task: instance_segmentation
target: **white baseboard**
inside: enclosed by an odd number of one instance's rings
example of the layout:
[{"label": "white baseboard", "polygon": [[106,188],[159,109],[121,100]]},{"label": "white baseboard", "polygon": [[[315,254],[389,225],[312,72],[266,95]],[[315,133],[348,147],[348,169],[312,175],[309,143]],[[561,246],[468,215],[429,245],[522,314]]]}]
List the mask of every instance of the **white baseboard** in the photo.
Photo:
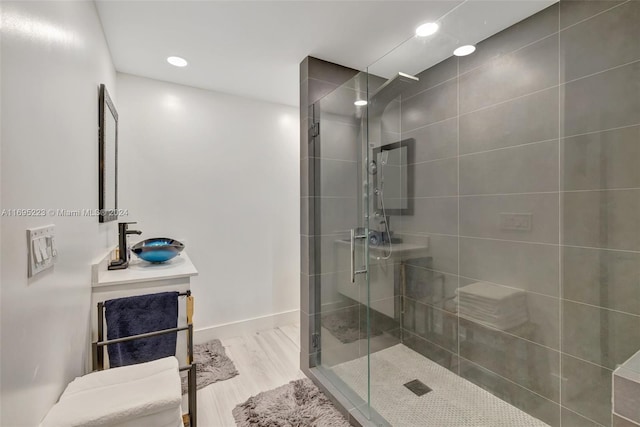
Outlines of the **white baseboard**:
[{"label": "white baseboard", "polygon": [[291,324],[299,322],[300,316],[300,312],[298,309],[289,311],[224,324],[196,329],[194,331],[194,344],[200,344],[215,339],[223,339],[253,334],[261,331]]}]

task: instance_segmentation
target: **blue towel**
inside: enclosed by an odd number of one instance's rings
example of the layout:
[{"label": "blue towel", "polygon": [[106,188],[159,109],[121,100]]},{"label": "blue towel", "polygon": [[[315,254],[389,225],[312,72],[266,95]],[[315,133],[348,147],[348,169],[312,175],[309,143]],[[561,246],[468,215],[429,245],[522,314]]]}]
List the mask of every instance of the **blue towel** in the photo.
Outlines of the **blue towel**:
[{"label": "blue towel", "polygon": [[[105,302],[105,314],[107,326],[107,336],[108,340],[177,327],[178,307],[178,292],[160,293],[114,299]],[[142,363],[175,355],[177,332],[154,337],[139,339],[107,346],[110,367],[115,367]]]}]

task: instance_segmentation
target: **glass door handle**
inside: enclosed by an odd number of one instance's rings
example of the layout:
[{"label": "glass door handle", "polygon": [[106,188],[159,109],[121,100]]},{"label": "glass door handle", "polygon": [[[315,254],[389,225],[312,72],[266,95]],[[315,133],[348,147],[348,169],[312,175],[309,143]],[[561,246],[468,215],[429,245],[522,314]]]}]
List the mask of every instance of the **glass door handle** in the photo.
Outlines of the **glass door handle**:
[{"label": "glass door handle", "polygon": [[355,239],[366,239],[366,234],[356,235],[355,229],[350,229],[350,256],[351,260],[350,264],[351,278],[351,283],[355,283],[355,278],[356,274],[362,274],[367,272],[366,268],[359,270],[355,270]]}]

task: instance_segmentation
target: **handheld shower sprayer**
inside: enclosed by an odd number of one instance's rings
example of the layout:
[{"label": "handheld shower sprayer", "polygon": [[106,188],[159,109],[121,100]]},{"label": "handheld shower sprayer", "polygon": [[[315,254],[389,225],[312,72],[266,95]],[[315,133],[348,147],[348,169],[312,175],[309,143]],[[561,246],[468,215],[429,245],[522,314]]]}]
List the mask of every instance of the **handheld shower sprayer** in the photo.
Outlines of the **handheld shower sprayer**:
[{"label": "handheld shower sprayer", "polygon": [[[382,115],[389,103],[398,97],[406,87],[419,81],[419,78],[408,74],[399,72],[378,88],[376,92],[369,97],[368,112],[368,117],[369,123],[374,123],[377,119],[381,119]],[[389,160],[389,149],[380,149],[376,157],[367,165],[368,171],[371,175],[375,175],[379,174],[379,183],[373,190],[377,196],[382,212],[384,226],[388,241],[389,249],[389,253],[382,257],[377,258],[385,260],[390,258],[393,251],[389,226],[389,219],[387,215],[384,203],[384,169]]]},{"label": "handheld shower sprayer", "polygon": [[[377,257],[378,260],[386,260],[390,258],[392,254],[393,250],[391,242],[391,236],[388,217],[387,216],[385,207],[384,202],[384,168],[388,162],[389,150],[382,150],[378,155],[378,159],[380,163],[380,177],[379,186],[375,188],[375,192],[379,199],[381,204],[383,221],[380,223],[385,225],[384,227],[388,241],[389,247],[389,253],[381,257]],[[384,239],[381,240],[384,242]]]},{"label": "handheld shower sprayer", "polygon": [[386,165],[388,162],[389,150],[384,150],[380,152],[380,161],[382,166]]}]

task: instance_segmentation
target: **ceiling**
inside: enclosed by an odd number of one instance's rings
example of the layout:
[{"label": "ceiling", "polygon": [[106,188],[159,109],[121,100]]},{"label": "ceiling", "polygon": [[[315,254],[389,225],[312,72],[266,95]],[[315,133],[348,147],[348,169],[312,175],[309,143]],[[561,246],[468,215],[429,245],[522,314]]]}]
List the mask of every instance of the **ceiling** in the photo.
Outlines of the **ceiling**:
[{"label": "ceiling", "polygon": [[[116,69],[121,72],[279,103],[297,106],[299,85],[298,68],[300,61],[309,55],[354,68],[363,70],[391,51],[377,66],[380,75],[390,74],[395,71],[416,72],[451,56],[451,46],[477,42],[552,4],[556,0],[511,0],[495,1],[473,0],[401,1],[137,1],[97,0],[97,6]],[[437,34],[443,41],[433,38],[425,55],[424,40],[418,48],[413,33],[418,24],[440,20],[443,25]],[[175,68],[165,61],[171,55],[185,57],[190,62],[186,68]],[[401,48],[393,49],[408,40]]]}]

